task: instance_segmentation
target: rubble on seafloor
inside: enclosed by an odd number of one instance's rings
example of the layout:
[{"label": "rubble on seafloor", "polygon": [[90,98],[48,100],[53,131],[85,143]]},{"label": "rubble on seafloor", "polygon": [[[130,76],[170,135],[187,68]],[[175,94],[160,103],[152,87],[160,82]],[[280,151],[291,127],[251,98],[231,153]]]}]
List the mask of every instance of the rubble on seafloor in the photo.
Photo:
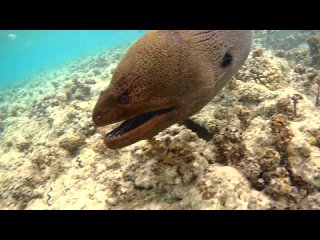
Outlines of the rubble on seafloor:
[{"label": "rubble on seafloor", "polygon": [[[231,79],[229,84],[206,107],[188,120],[200,127],[194,128],[182,123],[175,124],[151,139],[142,141],[119,150],[110,150],[103,145],[103,136],[112,126],[96,129],[91,120],[91,112],[101,90],[105,89],[117,64],[126,50],[127,46],[102,53],[45,74],[46,81],[42,81],[43,76],[32,79],[24,86],[16,86],[2,91],[0,102],[0,209],[320,209],[320,112],[316,102],[320,75],[314,64],[318,57],[310,53],[309,45],[316,44],[314,32],[300,32],[286,33],[257,31],[251,54],[241,70]],[[211,136],[205,140],[200,137],[199,128]],[[276,48],[269,48],[275,42],[279,43]]]}]

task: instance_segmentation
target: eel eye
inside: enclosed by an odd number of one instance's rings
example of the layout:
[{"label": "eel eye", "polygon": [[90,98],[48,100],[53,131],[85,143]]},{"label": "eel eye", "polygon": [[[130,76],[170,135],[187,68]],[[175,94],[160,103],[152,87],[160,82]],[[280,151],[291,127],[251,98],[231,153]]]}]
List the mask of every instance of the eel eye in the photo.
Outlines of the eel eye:
[{"label": "eel eye", "polygon": [[124,93],[124,94],[120,96],[119,100],[121,104],[125,105],[128,104],[130,99],[127,93]]},{"label": "eel eye", "polygon": [[233,58],[232,54],[230,52],[226,52],[226,53],[223,58],[221,66],[224,68],[229,66],[230,65],[231,65]]}]

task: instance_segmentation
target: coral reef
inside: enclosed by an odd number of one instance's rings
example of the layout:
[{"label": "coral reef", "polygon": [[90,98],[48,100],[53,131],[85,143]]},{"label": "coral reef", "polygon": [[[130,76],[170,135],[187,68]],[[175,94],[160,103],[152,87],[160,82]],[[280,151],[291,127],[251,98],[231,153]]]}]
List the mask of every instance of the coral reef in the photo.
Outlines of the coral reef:
[{"label": "coral reef", "polygon": [[296,48],[302,44],[304,44],[306,40],[306,36],[312,35],[317,33],[317,31],[295,30],[296,31],[290,30],[257,30],[255,31],[254,32],[255,42],[269,49],[275,50],[279,50],[280,49],[286,51]]},{"label": "coral reef", "polygon": [[319,163],[319,159],[312,156],[311,155],[310,145],[306,143],[300,144],[296,143],[289,145],[287,152],[288,156],[287,163],[288,168],[292,175],[293,179],[303,185],[307,185],[311,189],[318,189],[320,186]]},{"label": "coral reef", "polygon": [[201,194],[202,199],[207,200],[205,204],[205,209],[270,209],[273,205],[271,201],[265,195],[260,192],[256,191],[248,191],[250,185],[248,181],[235,169],[231,167],[225,166],[210,166],[207,170],[203,177],[199,181],[197,185],[198,189]]},{"label": "coral reef", "polygon": [[307,40],[309,46],[310,52],[310,54],[312,58],[312,64],[315,68],[320,69],[320,36],[316,35],[311,35],[313,36],[309,36]]},{"label": "coral reef", "polygon": [[319,210],[320,208],[320,193],[314,193],[309,195],[302,201],[301,206],[303,210]]},{"label": "coral reef", "polygon": [[[141,148],[135,147],[132,152],[132,158],[137,159],[134,164],[130,165],[125,176],[131,179],[136,187],[144,189],[157,188],[164,188],[173,184],[179,185],[183,185],[192,183],[203,169],[207,166],[209,161],[212,161],[213,154],[211,149],[207,146],[205,141],[198,139],[196,134],[193,132],[180,126],[174,126],[169,129],[164,131],[159,137],[149,140],[149,144],[144,146]],[[198,150],[194,151],[191,151],[193,148]]]},{"label": "coral reef", "polygon": [[[128,208],[141,209],[146,209],[145,203],[153,203],[152,208],[161,209],[266,209],[270,208],[271,201],[264,195],[254,190],[250,190],[249,182],[234,168],[213,164],[214,154],[213,146],[198,138],[196,134],[182,126],[175,125],[169,128],[144,144],[136,145],[131,151],[131,155],[130,164],[124,169],[122,177],[113,181],[109,187],[111,194],[107,201],[111,208],[116,209]],[[197,149],[193,152],[191,149]],[[246,199],[245,203],[242,199]]]},{"label": "coral reef", "polygon": [[96,129],[91,120],[92,109],[100,92],[108,85],[115,68],[128,46],[108,50],[31,78],[27,81],[0,91],[0,209],[320,209],[320,114],[319,109],[320,73],[315,64],[317,57],[316,43],[319,35],[316,31],[271,31],[254,31],[255,38],[251,54],[243,67],[223,90],[202,110],[183,123],[174,125],[154,137],[119,150],[109,150],[103,143],[104,133],[112,129],[114,125]]},{"label": "coral reef", "polygon": [[307,31],[275,30],[267,30],[265,31],[254,31],[255,41],[256,45],[265,48],[275,51],[275,54],[277,57],[286,59],[292,68],[294,68],[296,64],[302,64],[306,66],[312,66],[312,58],[307,44],[308,38],[318,37],[318,31]]},{"label": "coral reef", "polygon": [[[34,189],[36,185],[34,185],[27,180],[25,179],[22,181],[18,181],[20,182],[13,185],[10,181],[10,183],[7,181],[1,183],[3,187],[2,190],[1,195],[2,193],[2,198],[7,200],[2,202],[2,205],[9,208],[12,207],[16,209],[26,209],[28,205],[32,200],[36,199],[40,199],[44,196],[43,195],[42,193]],[[8,202],[13,202],[16,204],[8,204]],[[14,179],[10,179],[11,182]]]},{"label": "coral reef", "polygon": [[246,150],[245,144],[243,143],[242,132],[237,129],[238,128],[232,127],[225,127],[227,128],[223,129],[220,133],[215,136],[213,142],[215,146],[216,160],[218,162],[227,165],[228,163],[232,165],[236,165],[244,158]]},{"label": "coral reef", "polygon": [[288,126],[289,122],[286,116],[281,114],[276,114],[278,115],[274,115],[271,119],[271,127],[273,135],[275,146],[277,150],[281,153],[285,153],[287,152],[287,148],[293,136],[293,132],[291,130]]},{"label": "coral reef", "polygon": [[289,65],[293,68],[295,68],[296,65],[311,66],[311,58],[308,49],[299,47],[300,48],[294,48],[290,50],[286,51],[287,50],[277,50],[275,54],[276,57],[282,58],[287,60]]},{"label": "coral reef", "polygon": [[[252,50],[251,57],[247,60],[245,64],[242,68],[236,75],[236,79],[243,81],[253,81],[257,83],[261,84],[265,86],[271,90],[275,90],[281,87],[287,86],[290,82],[290,68],[287,62],[282,60],[281,58],[271,57],[272,54],[268,51],[260,49],[261,48],[257,48]],[[283,81],[284,78],[287,81]],[[259,54],[256,52],[260,52]]]}]

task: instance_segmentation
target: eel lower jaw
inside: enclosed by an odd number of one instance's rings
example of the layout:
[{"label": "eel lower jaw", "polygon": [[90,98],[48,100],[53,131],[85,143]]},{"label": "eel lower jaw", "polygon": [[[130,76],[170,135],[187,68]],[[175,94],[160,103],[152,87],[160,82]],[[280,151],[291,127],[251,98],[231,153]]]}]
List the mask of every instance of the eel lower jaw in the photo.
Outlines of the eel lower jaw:
[{"label": "eel lower jaw", "polygon": [[118,127],[105,135],[104,142],[107,147],[111,149],[118,149],[132,144],[138,141],[149,138],[155,135],[164,129],[171,124],[170,117],[174,111],[174,107],[167,108],[151,112],[134,117],[125,121]]}]

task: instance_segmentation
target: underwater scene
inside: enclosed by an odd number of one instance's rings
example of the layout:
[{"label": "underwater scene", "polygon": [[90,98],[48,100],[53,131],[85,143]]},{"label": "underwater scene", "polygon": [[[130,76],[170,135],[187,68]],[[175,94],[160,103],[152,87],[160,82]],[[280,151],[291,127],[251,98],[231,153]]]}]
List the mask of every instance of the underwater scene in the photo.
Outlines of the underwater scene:
[{"label": "underwater scene", "polygon": [[299,210],[320,209],[320,30],[158,30],[0,30],[0,210],[34,210],[38,209],[59,210],[73,209],[130,210]]}]

